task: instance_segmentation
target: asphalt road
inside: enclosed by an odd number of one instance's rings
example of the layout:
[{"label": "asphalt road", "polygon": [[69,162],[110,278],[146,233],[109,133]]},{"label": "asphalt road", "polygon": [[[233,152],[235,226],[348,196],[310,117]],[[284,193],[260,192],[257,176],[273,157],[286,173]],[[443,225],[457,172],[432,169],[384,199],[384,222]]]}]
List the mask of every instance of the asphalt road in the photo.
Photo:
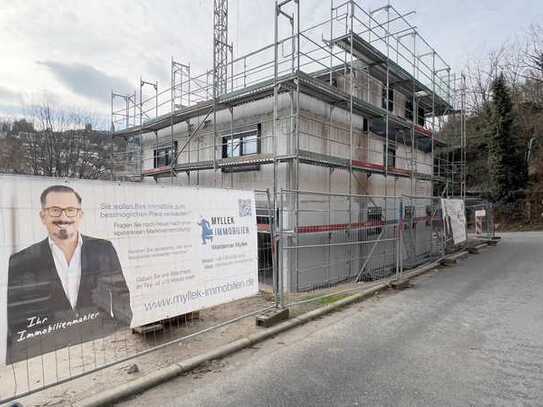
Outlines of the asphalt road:
[{"label": "asphalt road", "polygon": [[453,267],[419,278],[414,287],[403,291],[389,293],[306,325],[213,364],[205,368],[162,385],[124,402],[123,406],[433,406],[543,406],[543,233],[506,234],[497,248],[486,249]]}]

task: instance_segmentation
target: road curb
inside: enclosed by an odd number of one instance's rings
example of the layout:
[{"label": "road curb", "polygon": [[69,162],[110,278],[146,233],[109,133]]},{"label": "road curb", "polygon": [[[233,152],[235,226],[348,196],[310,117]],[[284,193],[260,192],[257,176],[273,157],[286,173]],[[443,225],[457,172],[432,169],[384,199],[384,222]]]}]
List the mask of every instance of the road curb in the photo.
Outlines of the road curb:
[{"label": "road curb", "polygon": [[[338,310],[347,306],[364,300],[390,288],[392,280],[387,280],[363,292],[352,295],[274,326],[217,348],[213,351],[179,362],[153,372],[109,390],[107,390],[78,402],[73,403],[73,407],[96,407],[107,406],[136,394],[188,372],[211,360],[223,358],[245,348],[268,339],[278,334]],[[408,281],[427,273],[438,267],[443,259],[460,259],[470,254],[466,250],[447,256],[409,272],[404,272],[400,281]],[[487,246],[486,242],[476,246],[476,248]]]}]

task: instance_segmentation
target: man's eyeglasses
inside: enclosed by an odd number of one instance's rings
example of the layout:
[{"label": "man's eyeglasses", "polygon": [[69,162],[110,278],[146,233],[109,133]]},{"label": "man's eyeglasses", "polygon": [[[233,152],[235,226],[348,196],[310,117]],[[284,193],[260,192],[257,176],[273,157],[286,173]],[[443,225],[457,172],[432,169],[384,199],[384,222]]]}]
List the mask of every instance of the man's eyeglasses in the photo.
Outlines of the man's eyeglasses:
[{"label": "man's eyeglasses", "polygon": [[73,218],[77,216],[81,209],[81,208],[70,207],[66,208],[54,207],[47,207],[49,208],[44,208],[50,216],[55,217],[59,217],[62,215],[63,211],[65,215],[70,218]]}]

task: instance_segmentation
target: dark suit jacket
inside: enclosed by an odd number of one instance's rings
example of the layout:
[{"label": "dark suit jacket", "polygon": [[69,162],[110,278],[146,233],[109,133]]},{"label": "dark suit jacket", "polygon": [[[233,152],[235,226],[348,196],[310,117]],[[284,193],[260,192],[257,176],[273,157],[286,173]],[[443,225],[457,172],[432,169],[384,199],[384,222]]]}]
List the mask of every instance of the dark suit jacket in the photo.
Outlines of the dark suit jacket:
[{"label": "dark suit jacket", "polygon": [[8,295],[7,304],[8,328],[6,365],[65,347],[107,336],[122,326],[129,325],[132,317],[129,294],[118,257],[110,241],[82,235],[81,262],[81,278],[76,307],[73,309],[65,293],[56,269],[48,238],[12,255],[9,261]]}]

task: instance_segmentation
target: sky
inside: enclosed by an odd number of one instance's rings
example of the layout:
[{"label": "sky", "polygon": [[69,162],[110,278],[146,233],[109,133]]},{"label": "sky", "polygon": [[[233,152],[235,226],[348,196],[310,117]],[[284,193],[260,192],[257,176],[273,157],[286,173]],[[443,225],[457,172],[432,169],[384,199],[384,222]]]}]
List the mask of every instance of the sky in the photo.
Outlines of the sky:
[{"label": "sky", "polygon": [[[133,93],[138,87],[139,78],[159,83],[159,91],[169,87],[171,58],[191,65],[191,72],[201,73],[212,67],[212,15],[213,0],[57,0],[28,0],[22,1],[0,0],[0,117],[16,117],[29,106],[46,102],[67,109],[82,110],[109,122],[110,92]],[[399,0],[391,3],[401,11],[417,11],[409,19],[419,32],[443,57],[455,71],[461,71],[468,61],[480,58],[505,41],[509,41],[528,29],[530,24],[543,21],[543,0],[479,0],[475,1],[459,0],[440,1],[422,0]],[[229,0],[229,40],[234,43],[234,56],[239,56],[273,42],[273,0]],[[300,0],[302,29],[330,16],[330,0]],[[386,0],[355,0],[365,9],[374,9],[385,4]],[[343,0],[334,0],[339,5]]]}]

